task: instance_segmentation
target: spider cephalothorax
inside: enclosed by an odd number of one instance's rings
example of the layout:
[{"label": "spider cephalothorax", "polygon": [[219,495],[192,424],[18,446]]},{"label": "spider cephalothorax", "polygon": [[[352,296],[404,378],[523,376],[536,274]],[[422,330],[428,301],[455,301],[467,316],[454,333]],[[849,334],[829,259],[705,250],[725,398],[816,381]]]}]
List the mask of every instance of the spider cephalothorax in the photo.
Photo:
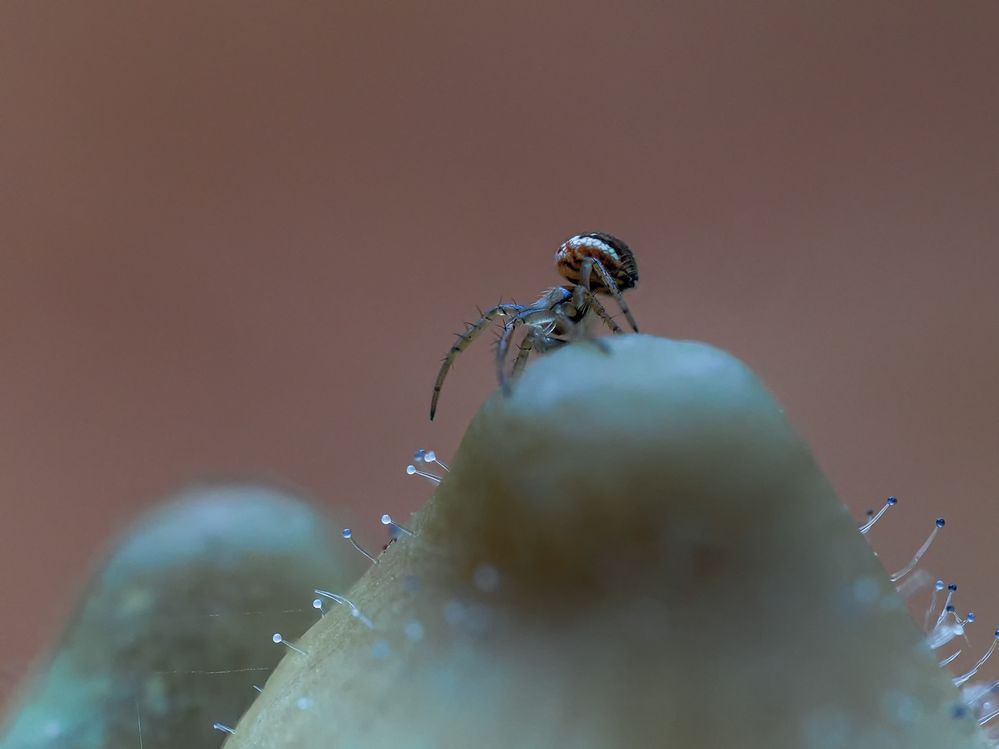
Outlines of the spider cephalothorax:
[{"label": "spider cephalothorax", "polygon": [[511,373],[517,375],[523,368],[532,350],[549,351],[585,334],[583,323],[589,312],[593,312],[615,333],[623,332],[596,295],[605,294],[615,298],[633,330],[637,332],[638,327],[621,293],[638,285],[638,271],[633,253],[624,242],[609,234],[595,232],[576,235],[565,241],[554,255],[558,272],[570,283],[550,289],[531,305],[499,304],[487,310],[461,334],[444,359],[434,387],[429,418],[434,418],[443,382],[455,358],[498,316],[507,317],[498,342],[496,355],[498,380],[505,393],[509,388],[504,363],[513,334],[520,324],[527,328]]}]

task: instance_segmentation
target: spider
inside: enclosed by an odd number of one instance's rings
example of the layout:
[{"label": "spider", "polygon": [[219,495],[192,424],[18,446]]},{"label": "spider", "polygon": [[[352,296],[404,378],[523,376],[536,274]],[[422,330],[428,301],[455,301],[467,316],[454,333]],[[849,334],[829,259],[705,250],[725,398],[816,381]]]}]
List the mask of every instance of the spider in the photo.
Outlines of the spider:
[{"label": "spider", "polygon": [[[633,253],[624,242],[609,234],[595,232],[572,236],[560,246],[554,257],[557,270],[569,283],[551,288],[531,305],[499,303],[486,311],[460,335],[444,359],[434,386],[429,419],[434,419],[443,382],[456,357],[497,317],[506,317],[496,350],[497,378],[504,393],[509,395],[509,384],[504,364],[513,334],[519,325],[525,325],[527,331],[513,365],[511,376],[515,376],[522,371],[532,350],[547,352],[585,335],[584,321],[591,310],[615,333],[625,332],[613,319],[596,295],[601,294],[614,296],[632,329],[638,333],[638,327],[622,295],[623,291],[635,287],[638,281],[638,269]],[[594,342],[606,349],[606,345],[595,338]]]}]

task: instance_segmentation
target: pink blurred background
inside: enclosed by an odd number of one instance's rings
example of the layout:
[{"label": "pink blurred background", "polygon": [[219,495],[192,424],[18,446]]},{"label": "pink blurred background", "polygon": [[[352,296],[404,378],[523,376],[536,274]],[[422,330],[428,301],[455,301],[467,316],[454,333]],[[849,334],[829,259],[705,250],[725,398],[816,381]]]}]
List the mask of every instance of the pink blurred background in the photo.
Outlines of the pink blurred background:
[{"label": "pink blurred background", "polygon": [[769,382],[809,440],[842,497],[859,514],[895,493],[903,502],[873,540],[890,567],[902,565],[941,513],[949,525],[927,561],[931,571],[962,583],[958,609],[977,608],[985,637],[999,618],[999,582],[995,578],[999,472],[999,86],[998,5],[992,1],[944,3],[503,2],[5,3],[0,7],[0,494],[1,699],[60,627],[89,568],[124,523],[183,483],[208,476],[272,477],[295,483],[330,506],[351,508],[357,536],[378,542],[382,511],[404,516],[428,497],[429,487],[403,474],[414,448],[430,446],[448,457],[477,405],[494,387],[487,344],[462,355],[445,388],[437,422],[427,421],[431,384],[454,331],[499,297],[528,299],[557,281],[550,256],[564,236],[593,228],[618,234],[635,248],[643,280],[630,302],[645,332],[711,341],[743,357]]}]

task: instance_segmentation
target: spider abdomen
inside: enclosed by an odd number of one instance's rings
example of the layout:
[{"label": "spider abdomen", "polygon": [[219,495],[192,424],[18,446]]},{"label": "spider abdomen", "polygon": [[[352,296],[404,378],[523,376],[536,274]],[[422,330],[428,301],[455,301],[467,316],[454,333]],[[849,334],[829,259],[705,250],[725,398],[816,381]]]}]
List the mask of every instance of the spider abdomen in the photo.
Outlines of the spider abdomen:
[{"label": "spider abdomen", "polygon": [[[583,263],[586,258],[591,258],[602,265],[616,284],[619,291],[636,287],[638,280],[638,271],[633,252],[623,241],[609,234],[594,232],[574,236],[565,241],[555,254],[556,267],[561,275],[571,282],[576,283],[581,281]],[[610,293],[611,291],[599,274],[591,273],[590,278],[591,290],[598,293]]]}]

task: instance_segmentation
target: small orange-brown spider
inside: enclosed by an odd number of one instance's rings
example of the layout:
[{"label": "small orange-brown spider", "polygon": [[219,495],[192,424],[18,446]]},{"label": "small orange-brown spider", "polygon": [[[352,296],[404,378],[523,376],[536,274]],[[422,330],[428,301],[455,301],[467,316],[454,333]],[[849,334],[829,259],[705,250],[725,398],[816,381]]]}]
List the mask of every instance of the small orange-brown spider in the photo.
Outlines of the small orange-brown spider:
[{"label": "small orange-brown spider", "polygon": [[638,281],[638,269],[633,253],[624,242],[609,234],[596,232],[576,235],[565,241],[555,254],[555,263],[559,273],[571,283],[549,289],[532,305],[498,304],[485,312],[461,334],[444,359],[435,383],[430,410],[430,420],[434,418],[443,382],[456,357],[498,316],[506,317],[496,350],[497,379],[504,392],[510,393],[504,363],[513,334],[520,324],[528,328],[512,369],[512,375],[520,374],[532,350],[544,352],[552,350],[580,337],[584,329],[583,322],[591,310],[615,333],[623,333],[596,295],[601,294],[614,296],[632,329],[637,333],[638,327],[622,295],[623,291],[635,287]]}]

